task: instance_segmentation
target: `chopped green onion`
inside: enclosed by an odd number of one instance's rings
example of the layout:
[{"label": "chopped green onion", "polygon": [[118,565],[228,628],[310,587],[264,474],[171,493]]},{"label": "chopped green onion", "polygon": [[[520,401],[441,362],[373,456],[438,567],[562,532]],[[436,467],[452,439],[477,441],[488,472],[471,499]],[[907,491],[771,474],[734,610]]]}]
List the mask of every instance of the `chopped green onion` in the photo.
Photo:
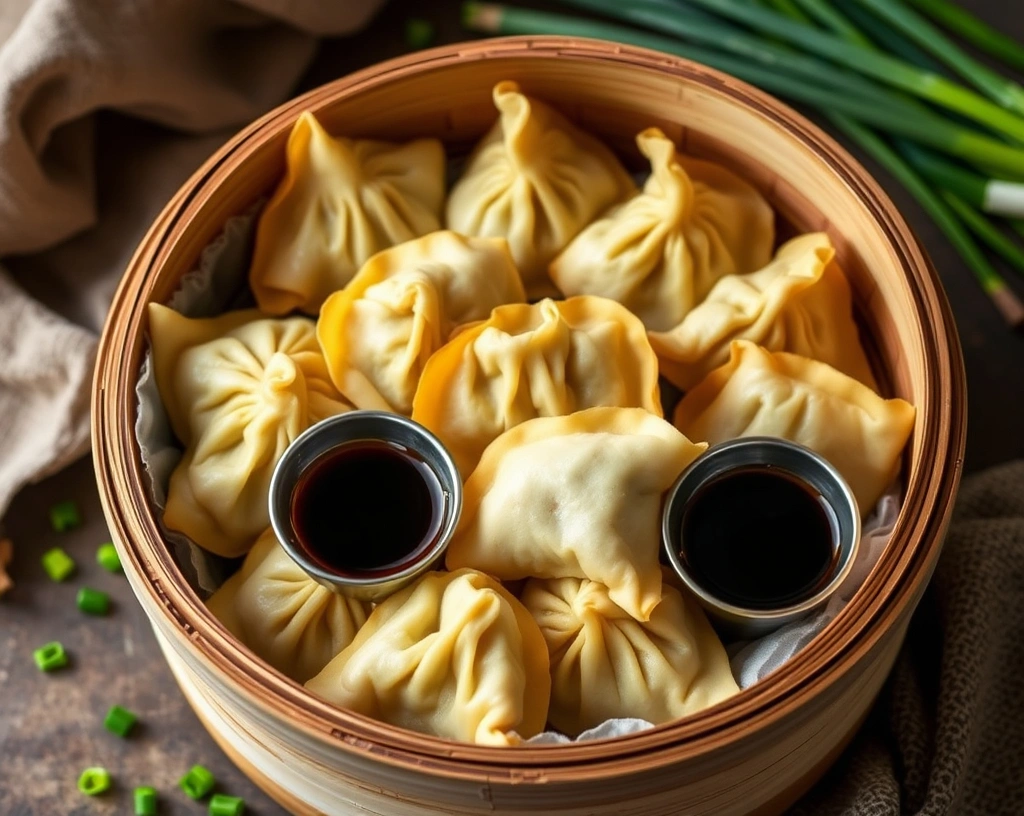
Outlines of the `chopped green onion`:
[{"label": "chopped green onion", "polygon": [[245,811],[245,804],[243,798],[220,794],[216,794],[211,799],[209,803],[208,812],[209,816],[241,816]]},{"label": "chopped green onion", "polygon": [[152,787],[136,787],[133,792],[134,806],[134,812],[135,816],[154,816],[157,812],[157,799],[156,790]]},{"label": "chopped green onion", "polygon": [[130,711],[118,705],[114,705],[110,709],[104,719],[104,727],[109,731],[123,738],[127,736],[137,721],[137,716]]},{"label": "chopped green onion", "polygon": [[420,49],[428,47],[434,41],[435,31],[433,24],[426,20],[415,18],[409,18],[405,24],[405,41],[408,46],[413,49]]},{"label": "chopped green onion", "polygon": [[981,50],[1019,70],[1024,70],[1024,46],[989,25],[966,10],[948,0],[907,0],[910,4],[915,6],[951,31]]},{"label": "chopped green onion", "polygon": [[51,580],[58,582],[64,581],[74,573],[76,565],[73,559],[61,548],[55,547],[44,553],[41,560],[44,568]]},{"label": "chopped green onion", "polygon": [[787,41],[805,50],[839,63],[952,110],[957,111],[993,129],[1011,136],[1019,141],[1024,141],[1024,119],[959,84],[873,50],[847,42],[838,36],[813,29],[769,9],[748,5],[732,0],[687,0],[692,3],[771,35]]},{"label": "chopped green onion", "polygon": [[108,790],[111,786],[111,777],[109,772],[103,767],[96,766],[84,769],[78,779],[78,790],[83,793],[90,796],[95,796]]},{"label": "chopped green onion", "polygon": [[68,663],[68,657],[62,644],[57,641],[52,641],[33,651],[33,656],[38,668],[42,671],[48,672],[65,667]]},{"label": "chopped green onion", "polygon": [[894,117],[888,106],[880,106],[860,97],[836,93],[830,88],[815,85],[779,72],[757,70],[748,63],[709,49],[684,45],[673,39],[617,25],[547,13],[507,7],[496,4],[470,2],[463,5],[463,23],[468,29],[495,33],[518,34],[560,34],[607,39],[668,52],[706,64],[757,85],[768,91],[858,119],[880,129],[904,135],[948,153],[975,161],[984,161],[996,168],[1004,167],[1011,172],[1024,172],[1024,152],[947,121],[936,115],[915,112],[907,117]]},{"label": "chopped green onion", "polygon": [[77,505],[74,501],[68,500],[54,505],[50,510],[50,519],[53,530],[57,532],[63,532],[78,527],[81,523],[81,517]]},{"label": "chopped green onion", "polygon": [[76,602],[79,610],[87,614],[100,616],[106,615],[109,610],[110,602],[109,596],[104,592],[86,587],[81,587],[77,593]]},{"label": "chopped green onion", "polygon": [[179,786],[191,799],[198,800],[202,798],[212,790],[215,784],[215,779],[212,773],[204,767],[199,765],[194,765],[179,782]]},{"label": "chopped green onion", "polygon": [[115,546],[110,541],[101,545],[97,551],[97,562],[105,569],[112,573],[117,572],[122,570],[121,562]]},{"label": "chopped green onion", "polygon": [[1024,114],[1024,87],[1002,77],[971,57],[952,41],[913,10],[903,3],[892,0],[854,0],[873,12],[918,45],[948,65],[992,99],[1008,109]]}]

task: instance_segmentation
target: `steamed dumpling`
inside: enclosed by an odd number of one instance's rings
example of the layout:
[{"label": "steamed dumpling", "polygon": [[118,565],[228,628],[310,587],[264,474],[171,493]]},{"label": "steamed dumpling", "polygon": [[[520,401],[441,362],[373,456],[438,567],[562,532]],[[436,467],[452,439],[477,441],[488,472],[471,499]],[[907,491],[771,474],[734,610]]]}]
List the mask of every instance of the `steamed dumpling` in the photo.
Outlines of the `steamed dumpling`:
[{"label": "steamed dumpling", "polygon": [[378,605],[352,643],[305,686],[331,703],[397,726],[450,739],[499,746],[513,745],[544,730],[551,691],[547,648],[536,623],[520,602],[491,577],[469,569],[449,573],[431,572]]},{"label": "steamed dumpling", "polygon": [[414,399],[412,418],[433,431],[451,451],[464,478],[470,475],[485,447],[506,430],[534,417],[559,416],[595,406],[639,407],[661,416],[656,358],[640,321],[616,302],[596,297],[580,297],[562,301],[545,300],[533,305],[509,305],[496,308],[488,320],[462,329],[428,361]]},{"label": "steamed dumpling", "polygon": [[658,128],[650,128],[637,135],[638,148],[651,162],[651,173],[642,192],[606,213],[582,231],[550,265],[550,277],[565,295],[593,294],[611,298],[627,306],[651,331],[666,331],[678,325],[723,276],[751,272],[769,263],[774,240],[774,212],[756,189],[726,169],[715,164],[680,155],[672,142]]},{"label": "steamed dumpling", "polygon": [[493,87],[493,99],[500,117],[471,154],[464,172],[450,192],[446,209],[446,223],[451,229],[470,235],[506,237],[530,298],[555,294],[547,273],[548,264],[574,236],[604,210],[635,192],[635,184],[612,152],[592,136],[577,128],[547,104],[522,94],[516,82],[504,81]]},{"label": "steamed dumpling", "polygon": [[297,309],[315,315],[328,295],[344,286],[370,257],[386,247],[440,229],[445,187],[445,156],[442,144],[436,139],[419,139],[404,144],[331,137],[309,111],[299,117],[287,141],[286,174],[260,217],[249,281],[261,311],[278,315]]},{"label": "steamed dumpling", "polygon": [[207,601],[207,607],[240,641],[262,659],[292,679],[302,683],[318,673],[328,662],[351,642],[369,614],[369,605],[333,592],[310,578],[291,558],[277,540],[272,529],[268,529],[253,546],[239,570],[224,583]]},{"label": "steamed dumpling", "polygon": [[687,435],[714,444],[738,437],[762,435],[780,437],[800,443],[822,455],[835,466],[853,490],[862,516],[870,511],[898,471],[900,454],[913,429],[915,414],[913,406],[899,398],[885,400],[868,387],[824,363],[783,352],[772,353],[744,340],[732,343],[729,362],[715,370],[681,400],[675,412],[675,425]]},{"label": "steamed dumpling", "polygon": [[504,580],[571,577],[586,578],[606,584],[610,597],[633,617],[647,621],[663,595],[659,561],[662,497],[685,467],[708,446],[693,443],[664,420],[642,409],[595,408],[563,417],[533,419],[501,435],[487,450],[465,485],[462,517],[445,557],[449,569],[472,567]]},{"label": "steamed dumpling", "polygon": [[232,557],[244,554],[269,524],[268,495],[273,469],[286,448],[298,435],[319,420],[351,410],[332,385],[315,334],[314,322],[306,318],[268,319],[251,309],[207,319],[189,319],[166,307],[150,303],[149,316],[156,382],[172,428],[185,447],[183,458],[171,475],[163,521],[168,528],[184,533],[198,545],[217,554]]},{"label": "steamed dumpling", "polygon": [[689,390],[710,371],[728,361],[730,341],[737,339],[750,340],[770,350],[787,351],[827,363],[872,388],[876,387],[852,314],[852,293],[844,275],[833,259],[835,252],[828,235],[819,232],[797,237],[780,247],[773,261],[755,273],[722,277],[701,304],[688,313],[679,325],[667,332],[650,332],[649,339],[658,356],[662,374],[680,389]]},{"label": "steamed dumpling", "polygon": [[607,588],[600,583],[572,578],[527,581],[520,598],[537,622],[548,646],[551,660],[552,689],[549,720],[554,728],[572,736],[612,718],[637,718],[657,725],[694,713],[719,702],[738,692],[724,647],[697,603],[666,582],[662,587],[662,599],[646,622],[637,621],[612,601]]},{"label": "steamed dumpling", "polygon": [[387,410],[410,415],[415,391],[427,360],[447,339],[456,326],[487,317],[496,305],[526,301],[523,286],[504,239],[465,237],[449,231],[438,231],[375,254],[343,290],[335,293],[323,304],[316,332],[335,386],[359,408]]}]

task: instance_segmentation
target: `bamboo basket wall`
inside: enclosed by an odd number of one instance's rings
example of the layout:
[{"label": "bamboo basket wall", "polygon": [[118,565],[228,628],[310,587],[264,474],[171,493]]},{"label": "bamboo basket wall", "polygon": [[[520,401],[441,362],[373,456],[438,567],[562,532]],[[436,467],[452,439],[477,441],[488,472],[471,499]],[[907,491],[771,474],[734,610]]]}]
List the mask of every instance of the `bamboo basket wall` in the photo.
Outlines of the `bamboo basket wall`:
[{"label": "bamboo basket wall", "polygon": [[[93,432],[95,463],[105,512],[128,576],[183,692],[218,742],[255,781],[294,813],[371,814],[658,814],[779,812],[810,787],[851,739],[888,674],[939,553],[960,475],[965,429],[965,375],[951,315],[933,270],[907,225],[877,184],[836,142],[786,106],[735,79],[687,61],[649,51],[589,40],[537,37],[485,41],[435,49],[364,70],[289,102],[256,122],[227,144],[173,198],[141,244],[118,290],[102,340],[95,378]],[[529,92],[547,100],[631,160],[636,132],[657,124],[686,151],[723,163],[758,185],[780,214],[784,230],[829,231],[852,284],[865,338],[883,383],[917,407],[917,421],[904,462],[907,494],[891,543],[853,602],[807,648],[764,681],[695,716],[631,736],[577,745],[501,749],[449,742],[397,728],[328,706],[256,659],[212,617],[175,567],[145,492],[136,433],[136,384],[146,343],[146,303],[166,300],[226,222],[273,188],[282,173],[286,138],[299,112],[311,109],[333,133],[394,139],[437,135],[455,152],[469,148],[495,118],[490,88],[502,79],[515,79]]]}]

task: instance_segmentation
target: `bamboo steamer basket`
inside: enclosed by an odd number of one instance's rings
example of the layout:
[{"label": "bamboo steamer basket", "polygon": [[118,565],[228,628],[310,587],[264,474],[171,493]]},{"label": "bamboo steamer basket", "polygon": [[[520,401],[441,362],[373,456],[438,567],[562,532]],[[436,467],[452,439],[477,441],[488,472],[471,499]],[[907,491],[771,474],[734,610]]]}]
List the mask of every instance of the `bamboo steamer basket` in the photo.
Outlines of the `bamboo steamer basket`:
[{"label": "bamboo steamer basket", "polygon": [[[778,813],[803,794],[839,755],[867,714],[899,651],[910,617],[936,564],[960,476],[965,434],[965,376],[951,312],[929,261],[892,203],[862,167],[821,130],[770,96],[705,66],[655,52],[598,41],[555,37],[501,39],[443,47],[378,65],[319,88],[271,112],[240,133],[204,165],[169,203],[137,250],[114,300],[99,352],[93,399],[93,438],[95,463],[104,510],[131,584],[150,620],[172,672],[206,727],[242,770],[292,812],[303,814],[597,814]],[[858,317],[881,381],[917,407],[917,420],[904,460],[906,496],[891,542],[851,603],[814,641],[766,680],[697,715],[630,736],[581,744],[500,749],[452,742],[404,730],[332,707],[256,659],[208,613],[171,558],[145,490],[135,427],[135,389],[146,344],[146,303],[166,301],[225,223],[271,190],[283,173],[285,141],[298,113],[311,109],[331,132],[394,139],[438,135],[455,153],[469,148],[495,119],[490,88],[502,79],[515,79],[627,157],[635,157],[634,134],[656,124],[687,152],[721,162],[760,187],[791,231],[827,230],[854,289]]]}]

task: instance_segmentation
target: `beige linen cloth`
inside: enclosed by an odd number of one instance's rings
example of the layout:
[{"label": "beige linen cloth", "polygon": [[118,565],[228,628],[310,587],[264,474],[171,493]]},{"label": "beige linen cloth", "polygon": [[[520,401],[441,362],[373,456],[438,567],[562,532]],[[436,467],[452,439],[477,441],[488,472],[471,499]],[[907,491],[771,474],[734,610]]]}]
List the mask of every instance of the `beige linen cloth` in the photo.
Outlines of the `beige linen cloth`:
[{"label": "beige linen cloth", "polygon": [[[0,0],[0,291],[0,518],[17,489],[66,465],[88,448],[88,396],[96,339],[114,289],[136,244],[163,204],[198,165],[235,130],[287,97],[315,51],[314,35],[346,33],[362,26],[380,0]],[[989,471],[966,482],[942,560],[895,670],[867,725],[835,768],[793,811],[801,816],[994,815],[1024,812],[1024,462]]]},{"label": "beige linen cloth", "polygon": [[315,35],[343,34],[361,27],[384,0],[0,0],[0,367],[0,519],[19,487],[57,471],[89,450],[89,392],[97,337],[118,280],[146,228],[176,189],[230,134],[288,97],[316,51]]}]

